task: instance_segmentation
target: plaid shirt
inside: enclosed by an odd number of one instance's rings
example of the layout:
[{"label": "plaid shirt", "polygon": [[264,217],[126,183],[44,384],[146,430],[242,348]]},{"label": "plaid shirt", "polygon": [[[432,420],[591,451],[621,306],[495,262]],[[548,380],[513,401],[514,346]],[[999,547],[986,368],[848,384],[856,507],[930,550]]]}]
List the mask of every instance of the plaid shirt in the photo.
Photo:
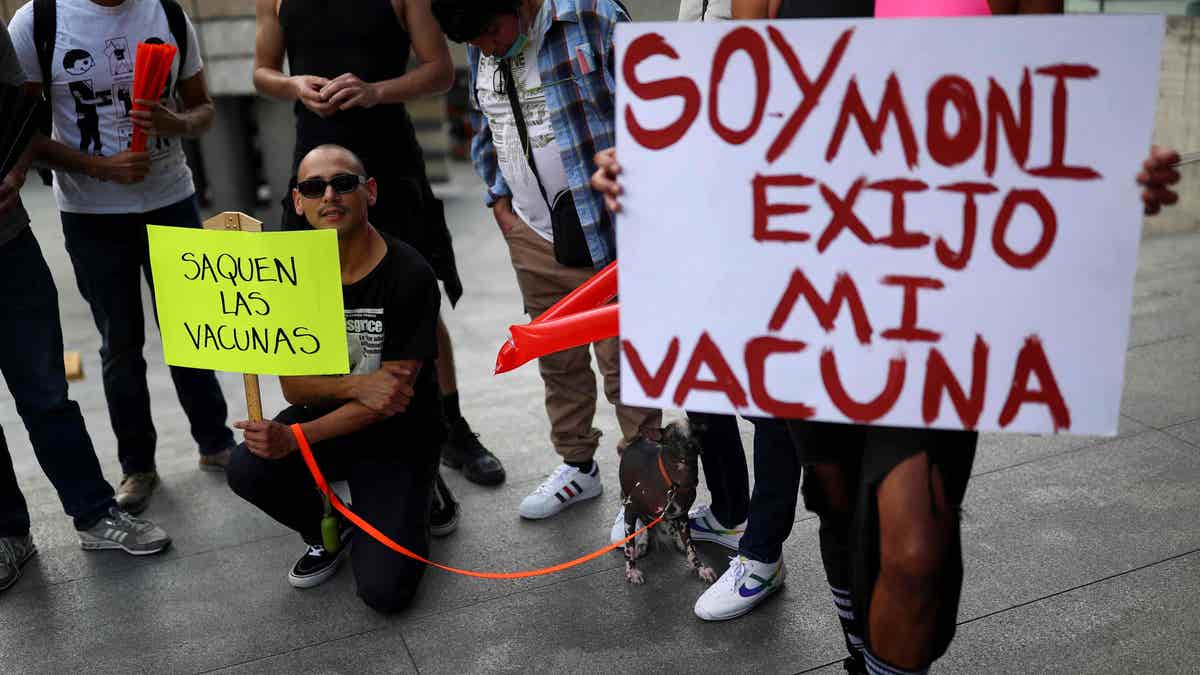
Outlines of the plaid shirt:
[{"label": "plaid shirt", "polygon": [[[589,187],[590,175],[595,172],[594,154],[615,144],[614,101],[616,87],[613,43],[615,24],[631,19],[615,0],[545,0],[553,17],[547,24],[537,60],[542,82],[555,83],[545,89],[546,103],[572,195],[595,268],[601,268],[616,258],[615,237],[610,218],[604,218],[603,198]],[[476,93],[470,117],[478,131],[472,142],[472,159],[476,170],[488,187],[486,203],[489,207],[501,196],[511,196],[511,191],[499,167],[487,118],[480,112]],[[481,52],[468,45],[470,89],[474,95]]]}]

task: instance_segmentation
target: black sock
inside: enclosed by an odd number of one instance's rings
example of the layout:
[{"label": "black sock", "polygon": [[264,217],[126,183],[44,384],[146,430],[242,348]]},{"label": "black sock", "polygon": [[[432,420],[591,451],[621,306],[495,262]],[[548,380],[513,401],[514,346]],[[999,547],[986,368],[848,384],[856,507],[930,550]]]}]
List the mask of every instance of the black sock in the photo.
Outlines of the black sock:
[{"label": "black sock", "polygon": [[830,585],[831,590],[835,601],[835,605],[843,630],[847,648],[852,657],[861,662],[863,660],[864,642],[860,633],[859,622],[854,608],[850,591]]},{"label": "black sock", "polygon": [[594,465],[594,461],[590,459],[584,462],[563,462],[566,464],[577,469],[585,474],[589,474],[592,472]]},{"label": "black sock", "polygon": [[442,401],[443,409],[447,423],[452,424],[462,420],[462,416],[459,403],[459,395],[456,390],[455,392],[442,396]]}]

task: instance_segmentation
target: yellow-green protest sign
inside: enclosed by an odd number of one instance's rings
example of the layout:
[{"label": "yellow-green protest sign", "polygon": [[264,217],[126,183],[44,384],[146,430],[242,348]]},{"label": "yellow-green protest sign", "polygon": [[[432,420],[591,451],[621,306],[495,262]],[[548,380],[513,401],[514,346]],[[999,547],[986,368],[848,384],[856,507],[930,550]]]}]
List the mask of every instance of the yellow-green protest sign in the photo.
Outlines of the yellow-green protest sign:
[{"label": "yellow-green protest sign", "polygon": [[148,233],[152,273],[165,361],[171,365],[234,372],[279,375],[343,374],[349,371],[337,238],[333,230],[290,232],[257,232],[219,231],[148,225]]}]

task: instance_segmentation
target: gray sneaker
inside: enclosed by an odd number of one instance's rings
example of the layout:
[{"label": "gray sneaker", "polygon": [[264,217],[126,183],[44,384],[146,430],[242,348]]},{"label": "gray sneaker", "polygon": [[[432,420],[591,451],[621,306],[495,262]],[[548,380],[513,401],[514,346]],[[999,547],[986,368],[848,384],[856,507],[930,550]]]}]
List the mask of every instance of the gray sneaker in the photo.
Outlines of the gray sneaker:
[{"label": "gray sneaker", "polygon": [[147,507],[149,498],[159,483],[159,477],[155,471],[128,474],[124,477],[116,493],[116,502],[122,509],[131,514],[139,514]]},{"label": "gray sneaker", "polygon": [[210,472],[221,472],[225,471],[229,462],[233,450],[232,446],[215,453],[209,454],[200,454],[198,463],[200,470]]},{"label": "gray sneaker", "polygon": [[37,552],[31,534],[27,534],[22,537],[6,537],[0,538],[0,591],[5,590],[13,585],[20,578],[22,566]]},{"label": "gray sneaker", "polygon": [[161,552],[170,545],[171,539],[160,527],[146,520],[134,517],[116,507],[112,507],[107,515],[91,528],[78,532],[82,549],[87,550],[99,550],[120,549],[132,555],[148,555]]}]

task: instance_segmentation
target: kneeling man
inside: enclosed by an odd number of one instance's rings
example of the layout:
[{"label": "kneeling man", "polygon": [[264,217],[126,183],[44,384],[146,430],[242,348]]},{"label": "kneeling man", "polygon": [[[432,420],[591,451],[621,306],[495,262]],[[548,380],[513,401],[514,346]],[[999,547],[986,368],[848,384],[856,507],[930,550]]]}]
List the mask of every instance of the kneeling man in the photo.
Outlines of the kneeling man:
[{"label": "kneeling man", "polygon": [[[299,167],[298,186],[293,195],[296,210],[316,228],[337,230],[351,373],[345,376],[280,377],[283,393],[291,405],[272,421],[237,423],[245,432],[245,442],[234,451],[228,469],[229,486],[238,494],[299,534],[310,547],[288,574],[293,587],[312,587],[333,576],[348,547],[330,553],[321,546],[323,503],[287,425],[299,422],[327,479],[348,481],[355,511],[396,542],[421,555],[429,555],[431,501],[453,501],[436,480],[440,449],[445,433],[434,364],[440,296],[433,271],[414,248],[378,232],[367,220],[368,207],[376,201],[376,186],[354,154],[339,146],[320,146],[308,154]],[[411,602],[426,566],[391,551],[370,537],[343,524],[343,544],[354,542],[352,565],[359,597],[378,611],[399,611]]]}]

